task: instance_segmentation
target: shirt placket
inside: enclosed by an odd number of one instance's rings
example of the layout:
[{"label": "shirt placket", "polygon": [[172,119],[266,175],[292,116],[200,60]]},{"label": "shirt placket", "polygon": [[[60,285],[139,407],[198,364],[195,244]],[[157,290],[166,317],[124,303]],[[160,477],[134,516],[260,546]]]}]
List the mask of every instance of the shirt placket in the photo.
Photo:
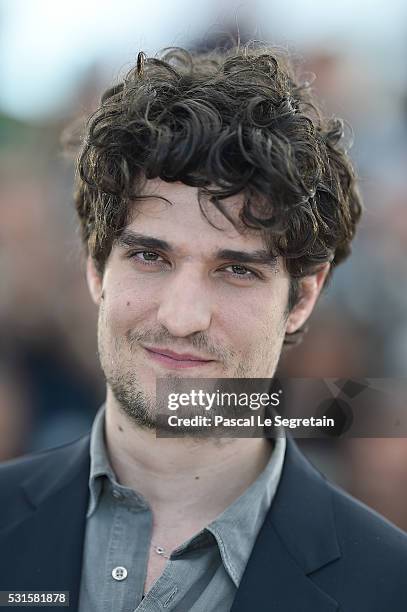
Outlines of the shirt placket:
[{"label": "shirt placket", "polygon": [[112,501],[114,508],[114,515],[111,528],[104,575],[105,580],[104,597],[104,612],[109,612],[113,609],[117,612],[133,612],[142,598],[148,554],[148,549],[151,530],[151,512],[147,509],[137,507],[133,500],[127,499],[116,489],[112,489]]}]

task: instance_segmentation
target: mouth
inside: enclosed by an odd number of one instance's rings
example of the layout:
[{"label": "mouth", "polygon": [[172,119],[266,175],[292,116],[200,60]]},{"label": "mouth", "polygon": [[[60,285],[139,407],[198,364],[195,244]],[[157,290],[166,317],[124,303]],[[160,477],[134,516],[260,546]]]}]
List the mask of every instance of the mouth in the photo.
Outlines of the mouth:
[{"label": "mouth", "polygon": [[215,360],[209,359],[205,359],[199,356],[187,353],[176,353],[170,350],[152,347],[152,348],[143,347],[146,352],[148,357],[166,367],[177,369],[200,367],[206,366],[209,364],[214,363]]}]

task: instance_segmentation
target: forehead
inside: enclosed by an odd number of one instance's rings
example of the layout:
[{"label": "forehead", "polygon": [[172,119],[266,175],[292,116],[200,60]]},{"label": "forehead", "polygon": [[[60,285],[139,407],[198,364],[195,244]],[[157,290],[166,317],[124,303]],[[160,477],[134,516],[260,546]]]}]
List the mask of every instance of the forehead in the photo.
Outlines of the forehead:
[{"label": "forehead", "polygon": [[255,249],[264,248],[264,240],[260,232],[243,226],[239,220],[239,214],[243,205],[243,195],[241,194],[222,200],[222,205],[234,221],[238,223],[237,228],[210,202],[204,202],[205,216],[200,209],[198,198],[198,189],[179,182],[168,183],[159,179],[147,180],[142,194],[149,197],[139,199],[133,203],[127,228],[135,231],[166,240],[181,250],[198,249],[204,252],[209,252],[217,248],[232,248],[243,247]]}]

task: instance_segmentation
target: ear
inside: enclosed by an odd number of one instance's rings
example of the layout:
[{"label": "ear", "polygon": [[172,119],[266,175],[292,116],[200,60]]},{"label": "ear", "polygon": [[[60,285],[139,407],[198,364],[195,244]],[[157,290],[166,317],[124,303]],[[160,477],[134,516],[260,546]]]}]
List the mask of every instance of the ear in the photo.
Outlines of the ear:
[{"label": "ear", "polygon": [[293,333],[302,327],[311,314],[322,289],[330,267],[330,263],[324,263],[315,274],[305,277],[300,280],[299,293],[300,299],[288,315],[286,327],[286,332],[290,334]]},{"label": "ear", "polygon": [[102,284],[103,278],[97,270],[94,262],[93,258],[89,255],[87,259],[86,271],[86,275],[89,291],[93,300],[95,304],[100,305],[101,298],[102,292]]}]

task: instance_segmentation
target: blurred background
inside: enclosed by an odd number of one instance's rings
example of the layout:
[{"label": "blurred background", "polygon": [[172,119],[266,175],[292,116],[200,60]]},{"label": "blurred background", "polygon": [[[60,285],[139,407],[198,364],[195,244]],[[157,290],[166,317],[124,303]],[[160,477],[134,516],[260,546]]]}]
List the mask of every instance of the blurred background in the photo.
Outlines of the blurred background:
[{"label": "blurred background", "polygon": [[[73,162],[63,156],[60,141],[62,130],[75,118],[94,109],[103,90],[131,66],[140,50],[152,55],[165,46],[210,47],[223,42],[239,28],[241,40],[259,39],[291,49],[302,57],[304,71],[317,74],[314,86],[329,113],[339,114],[353,126],[354,134],[353,158],[359,173],[366,209],[351,259],[337,270],[312,319],[309,332],[300,346],[284,353],[279,370],[281,376],[359,378],[368,377],[397,378],[406,376],[407,352],[407,32],[407,3],[402,0],[293,0],[284,3],[271,0],[231,1],[195,0],[193,5],[185,0],[71,0],[65,3],[40,0],[1,0],[0,9],[0,461],[69,441],[89,430],[94,415],[104,396],[104,387],[96,356],[96,313],[87,292],[81,250],[72,202]],[[322,471],[356,496],[407,530],[407,438],[377,439],[301,442],[304,449]]]}]

